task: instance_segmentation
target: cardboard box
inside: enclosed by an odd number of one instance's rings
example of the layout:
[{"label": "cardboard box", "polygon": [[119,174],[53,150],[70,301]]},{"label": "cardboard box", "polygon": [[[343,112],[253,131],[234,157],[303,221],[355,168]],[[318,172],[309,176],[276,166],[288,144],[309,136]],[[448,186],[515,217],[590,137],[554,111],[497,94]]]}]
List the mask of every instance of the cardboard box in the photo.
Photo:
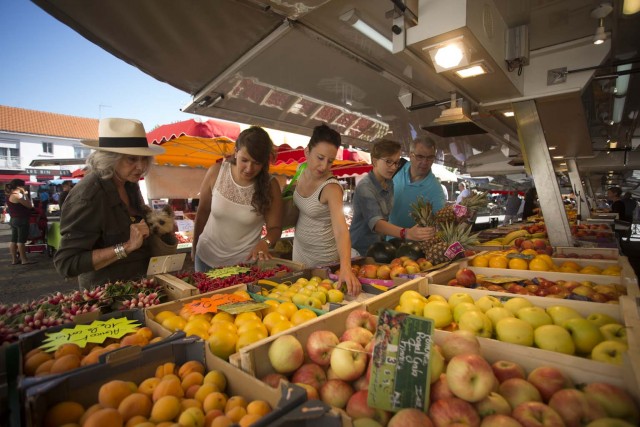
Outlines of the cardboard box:
[{"label": "cardboard box", "polygon": [[197,288],[170,274],[166,273],[154,276],[158,283],[162,285],[169,301],[177,300],[199,294],[199,290]]},{"label": "cardboard box", "polygon": [[143,353],[136,347],[126,348],[112,353],[103,365],[97,365],[80,374],[46,382],[28,389],[23,425],[36,427],[42,425],[43,418],[48,408],[57,403],[68,400],[76,401],[86,408],[97,402],[99,388],[106,382],[113,380],[133,381],[138,384],[148,377],[153,377],[157,366],[167,362],[172,362],[180,365],[190,360],[197,360],[205,364],[207,371],[216,369],[224,373],[227,379],[227,388],[226,392],[229,396],[242,395],[249,401],[258,399],[267,401],[274,410],[254,425],[259,426],[266,426],[279,419],[287,412],[301,405],[306,399],[306,393],[299,387],[285,385],[283,390],[277,390],[235,368],[226,362],[212,355],[201,341],[188,338],[170,342]]}]

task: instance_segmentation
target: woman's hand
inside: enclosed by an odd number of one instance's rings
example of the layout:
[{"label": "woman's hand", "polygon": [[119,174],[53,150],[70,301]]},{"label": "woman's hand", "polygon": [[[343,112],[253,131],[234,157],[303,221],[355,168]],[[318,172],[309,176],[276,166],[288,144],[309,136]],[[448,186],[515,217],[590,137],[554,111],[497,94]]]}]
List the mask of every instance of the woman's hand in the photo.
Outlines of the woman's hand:
[{"label": "woman's hand", "polygon": [[347,286],[347,293],[352,296],[357,296],[362,291],[362,287],[360,282],[355,275],[351,269],[342,269],[341,267],[338,282],[339,284],[345,283]]},{"label": "woman's hand", "polygon": [[417,241],[422,241],[429,240],[435,237],[436,231],[435,227],[421,227],[417,225],[407,230],[407,239]]},{"label": "woman's hand", "polygon": [[130,227],[130,237],[128,241],[124,245],[127,252],[128,253],[132,252],[138,249],[142,246],[144,239],[148,237],[150,232],[148,226],[144,220],[140,221],[142,222],[131,224]]},{"label": "woman's hand", "polygon": [[248,261],[255,261],[271,259],[273,258],[269,252],[269,246],[266,241],[261,239],[253,249],[247,258]]}]

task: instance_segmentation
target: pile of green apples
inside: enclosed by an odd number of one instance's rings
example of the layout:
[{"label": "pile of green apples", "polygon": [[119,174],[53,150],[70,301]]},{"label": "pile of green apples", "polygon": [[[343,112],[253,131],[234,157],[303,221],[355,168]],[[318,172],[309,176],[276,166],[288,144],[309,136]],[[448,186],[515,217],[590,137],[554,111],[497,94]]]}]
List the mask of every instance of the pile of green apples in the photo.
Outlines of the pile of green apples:
[{"label": "pile of green apples", "polygon": [[467,293],[454,293],[447,299],[440,295],[423,296],[417,291],[409,290],[402,293],[396,310],[433,319],[435,328],[452,331],[460,329],[472,332],[478,337],[491,338],[518,345],[529,346],[571,355],[576,355],[616,365],[622,365],[623,354],[628,350],[626,327],[610,316],[602,313],[593,313],[585,318],[573,308],[561,305],[550,306],[545,309],[534,305],[524,297],[502,298],[486,295],[475,300]]},{"label": "pile of green apples", "polygon": [[318,276],[314,276],[309,279],[303,278],[298,278],[295,283],[289,284],[283,283],[275,286],[266,296],[272,298],[284,301],[290,301],[297,305],[309,306],[317,309],[321,309],[326,302],[339,303],[343,301],[345,295],[339,289],[335,289],[336,285],[330,278],[323,279]]}]

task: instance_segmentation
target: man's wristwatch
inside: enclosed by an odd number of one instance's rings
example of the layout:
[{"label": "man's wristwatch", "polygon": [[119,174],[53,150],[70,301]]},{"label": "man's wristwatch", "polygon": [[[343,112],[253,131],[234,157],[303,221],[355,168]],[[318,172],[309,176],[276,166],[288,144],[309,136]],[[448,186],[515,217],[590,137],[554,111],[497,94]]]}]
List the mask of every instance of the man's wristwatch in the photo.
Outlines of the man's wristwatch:
[{"label": "man's wristwatch", "polygon": [[262,239],[263,241],[267,243],[268,247],[271,248],[272,242],[266,237]]}]

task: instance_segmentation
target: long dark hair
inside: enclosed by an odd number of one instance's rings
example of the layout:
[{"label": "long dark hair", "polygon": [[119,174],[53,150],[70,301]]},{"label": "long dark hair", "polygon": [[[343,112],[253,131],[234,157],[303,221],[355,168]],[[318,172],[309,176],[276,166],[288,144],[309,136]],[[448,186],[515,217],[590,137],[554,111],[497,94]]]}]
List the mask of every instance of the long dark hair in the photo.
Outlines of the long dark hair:
[{"label": "long dark hair", "polygon": [[10,182],[5,185],[5,193],[8,195],[16,189],[20,187],[24,187],[25,185],[25,181],[21,179],[14,179],[10,181]]},{"label": "long dark hair", "polygon": [[[257,162],[262,163],[262,168],[256,177],[256,181],[254,185],[255,191],[252,200],[252,205],[255,211],[265,216],[271,205],[270,179],[269,168],[270,162],[274,160],[275,152],[274,145],[267,132],[263,129],[257,126],[253,126],[241,132],[236,141],[236,152],[243,148],[245,148],[250,156]],[[236,159],[235,156],[230,159],[231,164],[236,164]]]}]

